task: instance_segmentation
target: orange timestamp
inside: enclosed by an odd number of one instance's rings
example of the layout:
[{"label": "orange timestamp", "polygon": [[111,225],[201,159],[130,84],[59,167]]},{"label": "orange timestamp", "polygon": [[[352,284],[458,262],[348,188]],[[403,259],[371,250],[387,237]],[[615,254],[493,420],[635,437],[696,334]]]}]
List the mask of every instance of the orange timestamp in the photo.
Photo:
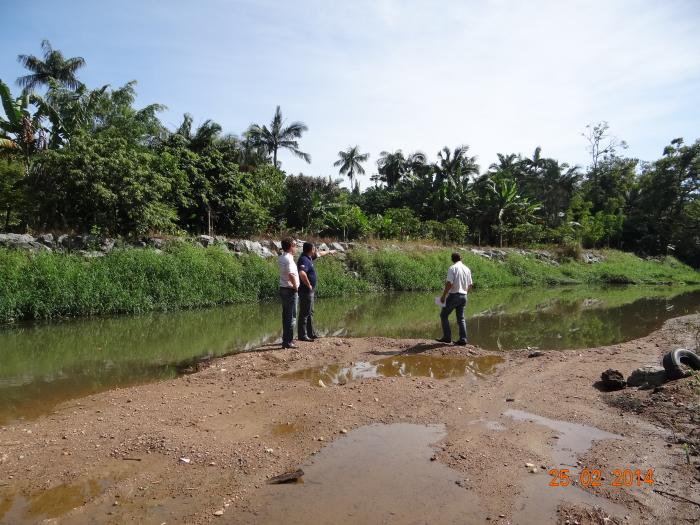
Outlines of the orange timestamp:
[{"label": "orange timestamp", "polygon": [[[652,468],[646,470],[640,469],[616,469],[612,470],[612,479],[609,484],[613,486],[623,487],[640,486],[644,484],[650,485],[654,485],[653,470]],[[578,481],[581,486],[586,487],[593,487],[602,486],[604,481],[600,469],[593,469],[583,468],[578,475]],[[570,469],[550,469],[549,474],[552,478],[549,483],[549,486],[556,487],[565,487],[570,485],[572,481]]]}]

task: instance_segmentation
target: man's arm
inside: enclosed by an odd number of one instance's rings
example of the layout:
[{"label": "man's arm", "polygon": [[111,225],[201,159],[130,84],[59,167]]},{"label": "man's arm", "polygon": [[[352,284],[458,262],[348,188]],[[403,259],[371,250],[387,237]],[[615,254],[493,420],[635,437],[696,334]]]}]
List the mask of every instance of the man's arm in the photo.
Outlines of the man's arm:
[{"label": "man's arm", "polygon": [[299,283],[299,276],[295,273],[290,272],[289,275],[289,280],[292,285],[292,288],[296,291],[298,291]]},{"label": "man's arm", "polygon": [[313,289],[307,274],[304,270],[299,270],[299,275],[301,282],[311,290]]},{"label": "man's arm", "polygon": [[317,251],[316,253],[316,257],[318,258],[327,255],[331,255],[337,253],[337,250],[325,250],[323,251]]},{"label": "man's arm", "polygon": [[452,284],[450,281],[446,281],[444,289],[441,298],[441,302],[444,304],[446,300],[448,294],[452,286]]}]

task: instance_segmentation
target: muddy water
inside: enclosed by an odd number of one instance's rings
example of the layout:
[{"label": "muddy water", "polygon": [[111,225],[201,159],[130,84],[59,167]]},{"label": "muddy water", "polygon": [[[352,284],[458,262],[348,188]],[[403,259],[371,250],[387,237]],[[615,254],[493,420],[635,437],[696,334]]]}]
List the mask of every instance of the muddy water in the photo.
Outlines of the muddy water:
[{"label": "muddy water", "polygon": [[336,384],[345,384],[356,379],[384,377],[427,377],[435,379],[443,379],[468,375],[479,377],[493,373],[498,365],[505,360],[499,356],[487,356],[472,358],[452,358],[423,355],[397,355],[371,362],[356,362],[348,364],[339,364],[327,365],[300,370],[285,374],[281,377],[287,379],[306,380],[317,386],[321,380],[325,385]]},{"label": "muddy water", "polygon": [[[20,325],[0,329],[0,425],[15,418],[31,418],[51,411],[56,404],[107,389],[174,377],[201,358],[225,355],[280,340],[279,307],[275,302],[204,310]],[[689,291],[684,288],[659,287],[593,288],[572,287],[548,289],[505,289],[481,291],[471,294],[467,311],[470,342],[491,349],[507,349],[531,346],[546,349],[587,347],[620,342],[645,335],[657,328],[668,318],[695,312],[700,309],[700,291]],[[432,338],[439,335],[438,308],[433,304],[434,294],[413,293],[350,297],[339,299],[319,299],[317,306],[317,327],[323,335]]]},{"label": "muddy water", "polygon": [[48,519],[60,517],[72,510],[81,506],[97,497],[112,483],[108,480],[96,479],[91,479],[71,485],[60,485],[28,495],[7,491],[0,496],[0,524],[38,523]]},{"label": "muddy water", "polygon": [[[547,483],[529,483],[524,486],[523,493],[517,501],[514,522],[523,525],[540,525],[544,516],[553,516],[558,506],[564,502],[589,506],[599,506],[610,515],[623,519],[626,513],[625,507],[593,494],[581,488],[576,482],[580,474],[576,459],[591,447],[594,441],[609,439],[624,439],[622,436],[604,431],[591,426],[556,420],[518,410],[506,410],[503,415],[514,420],[528,422],[547,427],[555,431],[558,438],[554,442],[551,452],[552,462],[548,468],[570,469],[570,476],[574,483],[565,487],[559,486],[551,486]],[[548,475],[546,471],[539,476]]]},{"label": "muddy water", "polygon": [[486,515],[481,509],[475,496],[456,484],[462,479],[459,474],[437,461],[429,460],[434,452],[431,445],[447,435],[443,425],[392,424],[367,426],[355,430],[332,443],[301,467],[305,473],[301,483],[282,485],[267,485],[261,489],[252,510],[223,523],[283,523],[292,525],[321,524],[395,523],[408,524],[436,523],[437,516],[441,524],[483,523]]}]

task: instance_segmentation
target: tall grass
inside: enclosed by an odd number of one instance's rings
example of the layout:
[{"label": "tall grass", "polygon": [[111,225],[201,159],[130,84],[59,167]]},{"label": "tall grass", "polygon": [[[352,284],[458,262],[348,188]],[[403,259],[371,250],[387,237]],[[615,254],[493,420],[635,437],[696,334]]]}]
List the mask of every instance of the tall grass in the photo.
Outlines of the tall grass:
[{"label": "tall grass", "polygon": [[[162,252],[148,249],[116,250],[105,257],[86,259],[78,255],[54,253],[31,253],[0,249],[0,322],[4,323],[25,319],[44,319],[189,308],[256,301],[277,296],[277,259],[264,260],[252,255],[234,255],[219,247],[204,249],[179,243]],[[612,251],[605,253],[606,261],[590,264],[571,261],[555,266],[529,256],[512,253],[503,261],[493,261],[469,252],[464,253],[464,261],[472,270],[476,287],[535,286],[581,283],[592,284],[617,283],[649,284],[664,283],[700,283],[700,273],[672,258],[661,261],[643,260],[631,254]],[[329,257],[320,259],[317,264],[319,279],[318,296],[327,297],[387,290],[424,291],[442,289],[450,259],[449,249],[424,249],[409,247],[403,249],[353,250],[343,259]]]}]

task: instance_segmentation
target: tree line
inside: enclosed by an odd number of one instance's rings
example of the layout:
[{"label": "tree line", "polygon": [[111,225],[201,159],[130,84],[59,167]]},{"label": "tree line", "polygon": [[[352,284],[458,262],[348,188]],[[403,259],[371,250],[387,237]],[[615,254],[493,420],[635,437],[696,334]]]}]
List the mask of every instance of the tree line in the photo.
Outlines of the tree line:
[{"label": "tree line", "polygon": [[[18,93],[0,79],[0,95],[4,112],[0,119],[0,222],[7,231],[71,231],[130,236],[152,233],[201,233],[248,236],[285,231],[346,238],[432,238],[441,242],[498,245],[559,244],[568,247],[613,247],[648,254],[674,254],[696,266],[700,264],[700,139],[689,145],[679,138],[673,139],[655,162],[644,162],[625,156],[626,144],[613,136],[606,122],[591,124],[582,134],[588,142],[591,163],[585,169],[545,156],[539,146],[530,157],[519,154],[498,154],[496,162],[482,169],[465,144],[441,149],[432,160],[425,152],[382,151],[368,187],[360,192],[358,180],[370,167],[369,155],[355,145],[340,151],[335,165],[341,178],[289,175],[282,171],[278,155],[285,152],[310,162],[310,155],[302,150],[299,142],[308,130],[304,122],[286,122],[278,105],[270,124],[251,124],[241,135],[227,134],[213,119],[196,126],[188,113],[176,129],[167,129],[157,116],[165,107],[159,104],[135,108],[135,81],[120,87],[87,88],[76,75],[86,62],[80,57],[67,58],[44,40],[41,56],[21,55],[17,59],[29,72],[17,80]],[[346,176],[351,189],[340,186]]]}]

